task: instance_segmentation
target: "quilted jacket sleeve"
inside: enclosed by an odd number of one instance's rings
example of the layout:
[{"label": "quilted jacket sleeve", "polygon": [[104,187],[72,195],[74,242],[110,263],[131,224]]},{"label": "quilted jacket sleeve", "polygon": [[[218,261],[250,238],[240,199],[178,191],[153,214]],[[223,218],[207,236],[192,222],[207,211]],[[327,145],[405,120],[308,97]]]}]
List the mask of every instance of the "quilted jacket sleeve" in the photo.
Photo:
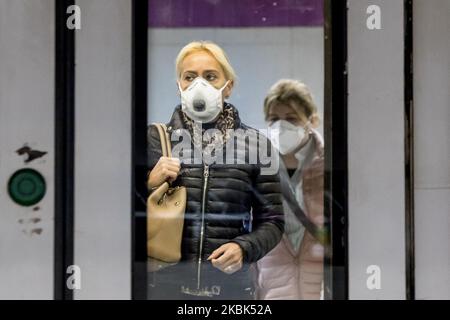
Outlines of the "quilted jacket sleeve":
[{"label": "quilted jacket sleeve", "polygon": [[[235,238],[232,242],[238,243],[244,251],[244,262],[249,263],[255,262],[262,258],[276,246],[280,242],[284,229],[284,217],[279,176],[278,172],[270,174],[266,172],[262,173],[261,170],[264,166],[258,165],[254,176],[252,188],[253,194],[252,212],[253,220],[253,230],[249,233]],[[270,147],[270,141],[266,142]],[[267,139],[265,136],[259,136],[263,138]]]}]

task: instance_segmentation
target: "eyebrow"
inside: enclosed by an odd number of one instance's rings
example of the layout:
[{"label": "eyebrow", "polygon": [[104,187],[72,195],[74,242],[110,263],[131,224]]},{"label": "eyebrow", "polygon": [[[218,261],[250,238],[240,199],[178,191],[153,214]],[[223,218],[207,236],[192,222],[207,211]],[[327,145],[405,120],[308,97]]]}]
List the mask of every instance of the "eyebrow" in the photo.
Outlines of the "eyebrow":
[{"label": "eyebrow", "polygon": [[[198,73],[196,71],[188,70],[186,71],[184,71],[183,74],[187,73],[191,73],[196,74]],[[213,69],[209,69],[211,70],[206,70],[203,72],[216,72],[216,73],[220,71]]]},{"label": "eyebrow", "polygon": [[[284,115],[289,116],[297,116],[297,114],[293,112],[289,112],[291,113],[287,113]],[[269,113],[269,116],[275,116],[278,114],[273,113]]]}]

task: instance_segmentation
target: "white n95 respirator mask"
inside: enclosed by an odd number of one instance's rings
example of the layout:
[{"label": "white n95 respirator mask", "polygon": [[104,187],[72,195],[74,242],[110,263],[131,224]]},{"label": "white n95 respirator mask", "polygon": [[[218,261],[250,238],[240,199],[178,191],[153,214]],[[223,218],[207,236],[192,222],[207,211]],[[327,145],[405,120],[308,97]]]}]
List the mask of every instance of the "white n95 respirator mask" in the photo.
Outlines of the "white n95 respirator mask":
[{"label": "white n95 respirator mask", "polygon": [[305,127],[295,125],[285,120],[278,120],[269,126],[269,136],[272,143],[275,148],[283,155],[289,154],[298,148],[304,139],[307,134]]},{"label": "white n95 respirator mask", "polygon": [[182,111],[191,119],[198,122],[207,123],[214,121],[222,110],[223,106],[222,92],[229,82],[228,80],[222,88],[218,89],[211,85],[208,81],[201,77],[197,77],[185,90],[182,90],[179,82],[178,82],[181,98]]}]

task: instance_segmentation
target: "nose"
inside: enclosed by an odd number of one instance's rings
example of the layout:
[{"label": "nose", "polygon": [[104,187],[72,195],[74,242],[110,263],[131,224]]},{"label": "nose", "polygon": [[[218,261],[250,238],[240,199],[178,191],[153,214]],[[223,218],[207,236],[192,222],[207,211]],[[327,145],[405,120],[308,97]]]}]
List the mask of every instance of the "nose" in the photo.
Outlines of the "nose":
[{"label": "nose", "polygon": [[196,112],[203,112],[206,108],[206,104],[204,100],[200,99],[197,99],[193,101],[193,107]]}]

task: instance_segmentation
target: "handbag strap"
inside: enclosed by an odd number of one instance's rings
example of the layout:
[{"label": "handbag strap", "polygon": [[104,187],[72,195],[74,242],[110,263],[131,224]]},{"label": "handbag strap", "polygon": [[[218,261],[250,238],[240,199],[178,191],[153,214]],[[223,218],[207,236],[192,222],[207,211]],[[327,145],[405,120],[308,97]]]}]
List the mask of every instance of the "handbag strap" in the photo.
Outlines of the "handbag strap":
[{"label": "handbag strap", "polygon": [[289,177],[286,171],[280,169],[279,171],[281,187],[282,194],[287,203],[294,214],[297,218],[303,225],[308,232],[317,240],[322,243],[323,241],[323,236],[321,233],[319,228],[309,219],[296,200],[294,192],[289,184]]},{"label": "handbag strap", "polygon": [[[162,156],[167,157],[172,157],[171,146],[170,138],[165,124],[161,123],[152,123],[157,129],[158,130],[161,146]],[[147,185],[148,191],[149,189],[151,193],[157,187],[150,187]],[[150,170],[147,174],[147,181],[148,179],[150,174]],[[171,183],[169,183],[170,187]]]},{"label": "handbag strap", "polygon": [[165,124],[161,123],[156,123],[152,124],[155,125],[158,131],[160,139],[161,144],[162,156],[171,158],[172,157],[171,146],[170,138]]}]

